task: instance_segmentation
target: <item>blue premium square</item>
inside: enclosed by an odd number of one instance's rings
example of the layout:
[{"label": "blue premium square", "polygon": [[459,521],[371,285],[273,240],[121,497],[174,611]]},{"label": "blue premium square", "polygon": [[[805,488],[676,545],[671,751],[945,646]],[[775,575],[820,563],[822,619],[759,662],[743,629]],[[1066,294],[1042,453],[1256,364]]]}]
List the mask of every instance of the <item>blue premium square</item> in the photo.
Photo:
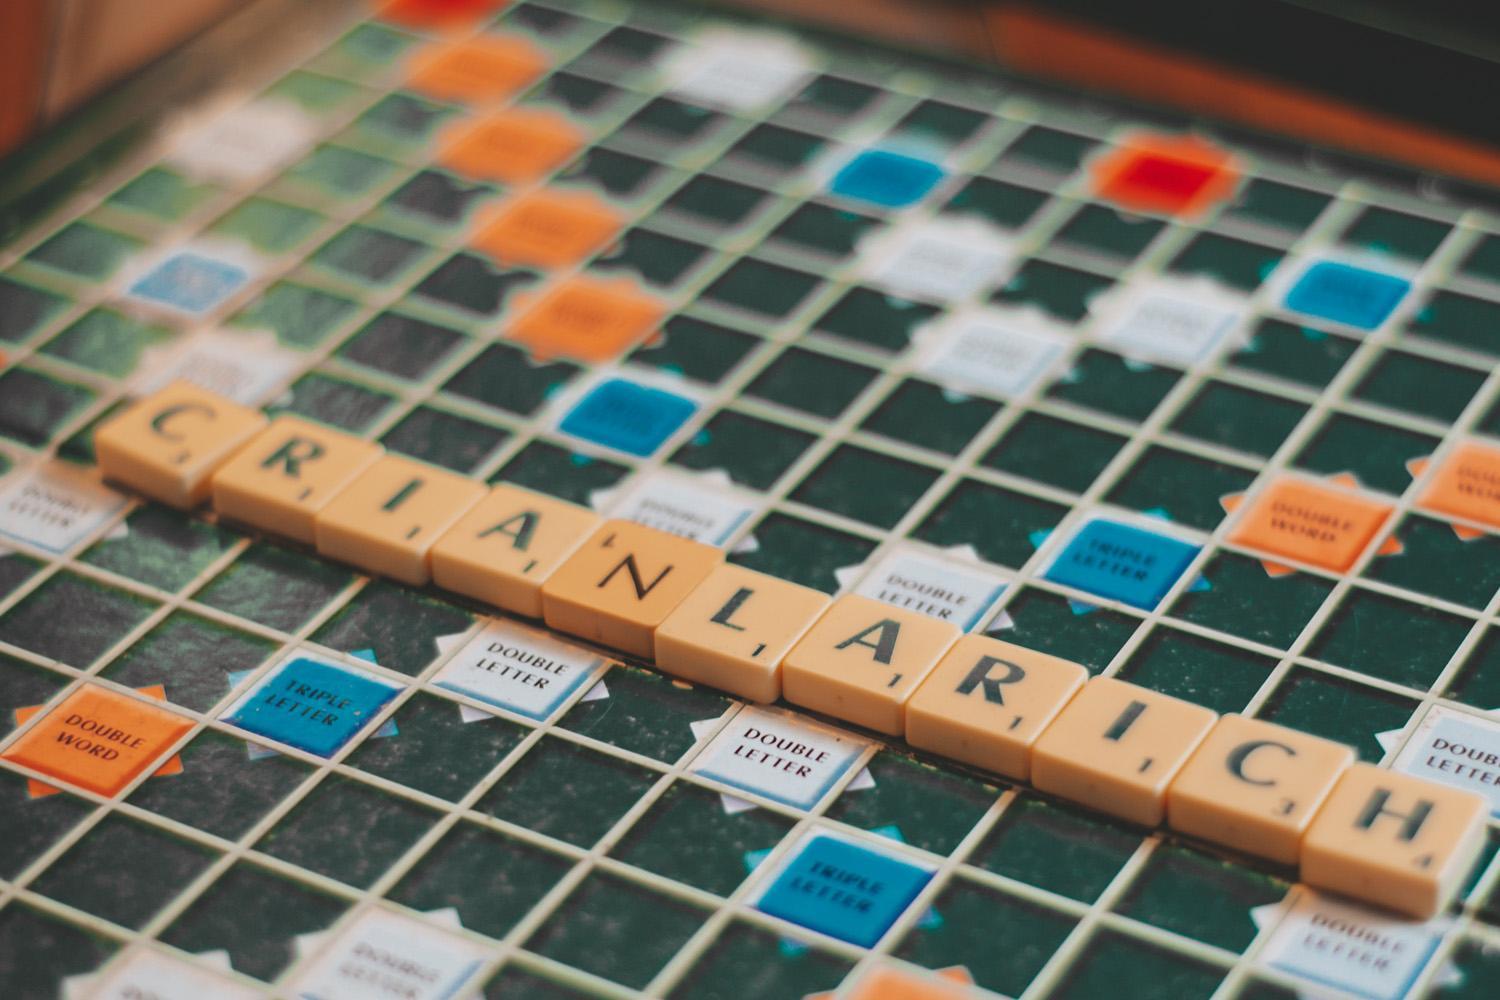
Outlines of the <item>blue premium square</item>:
[{"label": "blue premium square", "polygon": [[201,314],[213,308],[243,286],[249,279],[248,273],[239,266],[189,251],[180,251],[167,258],[131,286],[129,294],[136,298],[156,302],[188,313]]},{"label": "blue premium square", "polygon": [[756,904],[761,911],[862,947],[873,947],[932,877],[933,872],[873,850],[826,836],[817,836],[806,843]]},{"label": "blue premium square", "polygon": [[1401,278],[1337,262],[1324,261],[1314,264],[1306,270],[1286,296],[1285,304],[1288,309],[1366,330],[1377,328],[1391,313],[1410,289],[1410,282]]},{"label": "blue premium square", "polygon": [[591,442],[640,457],[649,456],[696,411],[696,404],[691,400],[663,390],[639,385],[625,379],[610,379],[599,384],[574,406],[561,423],[561,430]]},{"label": "blue premium square", "polygon": [[331,756],[351,738],[397,693],[397,687],[356,671],[303,657],[291,660],[272,672],[250,695],[226,717],[229,722],[248,731],[324,757]]},{"label": "blue premium square", "polygon": [[858,154],[837,173],[831,185],[832,193],[885,207],[903,207],[919,201],[943,178],[945,172],[938,165],[915,157],[884,150],[868,150]]},{"label": "blue premium square", "polygon": [[1198,551],[1198,546],[1133,526],[1105,520],[1095,520],[1087,523],[1070,541],[1044,575],[1048,580],[1146,610],[1152,610],[1181,575]]}]

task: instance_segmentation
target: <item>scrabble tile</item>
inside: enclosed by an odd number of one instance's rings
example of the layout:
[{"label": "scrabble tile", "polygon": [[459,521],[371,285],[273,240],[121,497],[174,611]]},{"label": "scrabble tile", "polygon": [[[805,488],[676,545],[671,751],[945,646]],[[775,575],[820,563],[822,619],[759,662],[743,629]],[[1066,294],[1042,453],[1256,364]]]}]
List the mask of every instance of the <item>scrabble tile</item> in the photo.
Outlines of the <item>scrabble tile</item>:
[{"label": "scrabble tile", "polygon": [[432,546],[485,492],[484,485],[455,474],[404,458],[386,455],[374,462],[318,512],[315,521],[315,539],[319,553],[413,585],[425,583],[429,579],[428,556]]},{"label": "scrabble tile", "polygon": [[543,189],[524,195],[506,204],[476,232],[469,245],[502,264],[554,268],[574,265],[601,249],[619,233],[623,226],[622,218],[600,198],[590,193]]},{"label": "scrabble tile", "polygon": [[260,412],[237,404],[187,382],[178,381],[139,401],[97,428],[94,441],[98,464],[106,478],[130,486],[166,504],[188,509],[208,499],[212,475],[237,449],[266,425],[266,417]]},{"label": "scrabble tile", "polygon": [[417,59],[407,81],[407,88],[438,100],[474,104],[500,100],[531,84],[547,67],[547,57],[523,38],[486,34],[437,49]]},{"label": "scrabble tile", "polygon": [[783,690],[786,700],[890,735],[903,735],[905,704],[961,632],[958,626],[862,596],[850,595],[839,598],[788,654],[783,663]]},{"label": "scrabble tile", "polygon": [[939,662],[906,705],[905,738],[912,745],[1022,781],[1030,778],[1030,749],[1040,735],[1088,679],[1088,671],[1079,664],[982,635],[967,635],[960,639]]},{"label": "scrabble tile", "polygon": [[695,589],[722,560],[721,550],[630,522],[611,520],[604,524],[544,582],[542,590],[543,618],[549,626],[649,659],[654,655],[654,632],[677,605]]},{"label": "scrabble tile", "polygon": [[1418,918],[1432,917],[1446,905],[1471,865],[1483,841],[1488,807],[1484,797],[1358,762],[1344,772],[1303,837],[1300,854],[1301,878],[1310,885],[1346,894]]},{"label": "scrabble tile", "polygon": [[507,334],[543,359],[563,358],[588,362],[602,362],[612,360],[640,343],[658,327],[666,309],[662,303],[641,291],[627,280],[602,280],[575,276],[562,283],[531,305],[508,329]]},{"label": "scrabble tile", "polygon": [[542,584],[595,530],[602,519],[591,510],[515,486],[504,484],[495,486],[436,542],[431,551],[431,574],[436,585],[536,619],[542,616]]},{"label": "scrabble tile", "polygon": [[1296,865],[1302,836],[1339,777],[1357,759],[1353,748],[1257,719],[1232,714],[1222,717],[1172,782],[1167,797],[1167,823],[1174,829],[1287,865]]},{"label": "scrabble tile", "polygon": [[314,519],[339,491],[383,454],[381,446],[293,416],[280,416],[216,472],[211,479],[214,508],[221,515],[310,544],[314,542]]},{"label": "scrabble tile", "polygon": [[1231,543],[1336,572],[1348,572],[1391,513],[1390,505],[1332,486],[1284,478],[1266,488],[1245,512],[1228,538]]},{"label": "scrabble tile", "polygon": [[189,719],[101,687],[86,685],[71,693],[3,754],[5,759],[102,796],[113,796],[137,777],[193,726]]},{"label": "scrabble tile", "polygon": [[716,687],[751,700],[767,703],[775,701],[781,693],[781,663],[790,649],[830,604],[830,598],[821,592],[735,565],[725,564],[715,569],[657,628],[655,657],[658,668],[687,679]]},{"label": "scrabble tile", "polygon": [[568,161],[583,144],[583,134],[561,116],[546,112],[513,108],[490,116],[458,133],[443,149],[437,159],[437,163],[471,179],[516,184],[537,180]]},{"label": "scrabble tile", "polygon": [[1156,826],[1163,818],[1169,783],[1217,721],[1214,711],[1112,678],[1095,678],[1084,686],[1032,746],[1032,783],[1040,790],[1053,793],[1144,826]]},{"label": "scrabble tile", "polygon": [[1418,505],[1426,509],[1471,520],[1500,530],[1500,448],[1471,441],[1460,444],[1443,462],[1431,483],[1418,500]]}]

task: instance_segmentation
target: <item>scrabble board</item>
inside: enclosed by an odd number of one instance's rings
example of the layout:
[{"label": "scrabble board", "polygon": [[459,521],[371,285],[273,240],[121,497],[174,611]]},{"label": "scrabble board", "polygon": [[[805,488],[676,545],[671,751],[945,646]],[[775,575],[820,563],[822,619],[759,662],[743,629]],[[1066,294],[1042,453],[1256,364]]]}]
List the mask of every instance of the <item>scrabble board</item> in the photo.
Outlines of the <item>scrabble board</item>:
[{"label": "scrabble board", "polygon": [[830,595],[861,595],[1221,713],[1240,713],[1349,745],[1361,761],[1482,795],[1500,811],[1500,198],[1472,186],[1039,86],[998,72],[689,6],[586,0],[445,4],[403,0],[382,12],[328,5],[296,33],[266,22],[218,87],[144,80],[0,177],[0,993],[6,996],[817,997],[1494,997],[1500,989],[1500,827],[1493,822],[1451,905],[1431,920],[1410,920],[1299,884],[1295,869],[1119,819],[865,728],[782,702],[763,706],[439,587],[357,570],[285,530],[261,533],[207,505],[184,511],[99,477],[94,430],[180,379],[271,417],[297,416],[450,473],[457,489],[502,483],[716,547],[728,563]]}]

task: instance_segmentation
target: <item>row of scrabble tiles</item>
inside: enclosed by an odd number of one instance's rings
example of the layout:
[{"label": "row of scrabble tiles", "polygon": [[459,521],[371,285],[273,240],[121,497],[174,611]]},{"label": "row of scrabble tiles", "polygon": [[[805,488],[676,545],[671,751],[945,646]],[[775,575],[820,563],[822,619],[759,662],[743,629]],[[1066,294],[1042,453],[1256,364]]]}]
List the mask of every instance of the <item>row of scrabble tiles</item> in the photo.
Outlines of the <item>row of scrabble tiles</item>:
[{"label": "row of scrabble tiles", "polygon": [[718,549],[504,484],[492,487],[385,452],[380,446],[294,417],[267,417],[187,383],[176,383],[128,408],[96,431],[96,451],[104,476],[183,509],[210,499],[220,515],[314,545],[323,554],[414,585],[428,582],[648,660],[667,672],[760,702],[785,699],[1145,826],[1160,825],[1300,869],[1303,881],[1416,916],[1428,917],[1445,906],[1482,844],[1488,805],[1479,796],[1358,762],[1349,747],[1259,720],[1227,715],[1112,678],[1089,679],[1084,667],[860,596],[829,597],[817,591],[724,562]]}]

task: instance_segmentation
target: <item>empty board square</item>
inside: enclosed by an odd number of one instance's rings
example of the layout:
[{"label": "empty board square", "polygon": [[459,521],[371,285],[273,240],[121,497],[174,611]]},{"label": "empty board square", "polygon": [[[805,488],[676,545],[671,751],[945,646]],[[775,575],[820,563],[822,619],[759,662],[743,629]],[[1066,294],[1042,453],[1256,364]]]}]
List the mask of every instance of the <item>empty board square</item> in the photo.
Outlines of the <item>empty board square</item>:
[{"label": "empty board square", "polygon": [[1275,666],[1275,659],[1205,637],[1162,626],[1152,631],[1131,655],[1116,676],[1137,685],[1222,712],[1236,711],[1244,708],[1264,684]]},{"label": "empty board square", "polygon": [[702,382],[717,383],[732,371],[761,341],[754,335],[686,315],[676,315],[667,320],[657,337],[635,350],[629,357],[630,362],[650,366],[673,375],[683,375]]},{"label": "empty board square", "polygon": [[1407,600],[1359,588],[1349,589],[1308,646],[1308,655],[1376,677],[1424,690],[1432,684],[1470,630],[1471,620]]},{"label": "empty board square", "polygon": [[420,145],[435,136],[440,127],[460,113],[457,108],[427,100],[411,94],[398,92],[388,95],[359,115],[352,128],[356,136],[371,142],[378,148],[385,143],[408,146]]},{"label": "empty board square", "polygon": [[1449,422],[1456,420],[1483,383],[1489,373],[1394,350],[1387,350],[1367,369],[1362,379],[1352,388],[1351,395],[1356,399],[1438,421]]},{"label": "empty board square", "polygon": [[456,227],[469,219],[477,208],[495,192],[489,184],[468,181],[446,172],[430,169],[420,171],[390,194],[386,202],[387,211],[397,217],[440,228]]},{"label": "empty board square", "polygon": [[414,380],[423,378],[466,338],[457,331],[396,312],[382,312],[338,348],[339,356],[389,375]]},{"label": "empty board square", "polygon": [[508,1000],[514,995],[539,1000],[591,1000],[595,995],[529,970],[519,964],[511,963],[501,968],[485,985],[483,996],[487,1000]]},{"label": "empty board square", "polygon": [[1451,228],[1447,223],[1377,206],[1369,206],[1343,232],[1340,238],[1342,243],[1364,250],[1420,262],[1430,256],[1444,240]]},{"label": "empty board square", "polygon": [[295,631],[351,583],[353,576],[347,570],[288,548],[262,543],[250,547],[196,595],[196,599],[206,605],[286,632]]},{"label": "empty board square", "polygon": [[807,946],[801,941],[781,937],[743,921],[734,921],[724,928],[684,974],[668,996],[673,1000],[730,1000],[741,995],[791,997],[831,995],[853,966],[850,960]]},{"label": "empty board square", "polygon": [[1026,588],[1005,606],[1005,618],[999,619],[988,628],[1004,640],[1082,664],[1094,674],[1106,667],[1139,625],[1139,620],[1117,610],[1101,608],[1034,588]]},{"label": "empty board square", "polygon": [[1298,665],[1286,674],[1256,714],[1260,718],[1353,746],[1365,762],[1378,762],[1386,755],[1375,734],[1404,729],[1419,704],[1413,699]]},{"label": "empty board square", "polygon": [[868,538],[813,523],[779,512],[771,512],[749,532],[759,543],[755,552],[736,552],[730,557],[732,562],[828,593],[833,593],[841,587],[835,571],[863,563],[876,544]]},{"label": "empty board square", "polygon": [[33,891],[125,927],[138,929],[215,860],[219,852],[182,839],[138,820],[116,814],[105,817],[56,859],[30,884]]},{"label": "empty board square", "polygon": [[1228,361],[1232,366],[1272,376],[1315,388],[1326,386],[1341,369],[1357,347],[1357,342],[1312,327],[1298,325],[1275,319],[1263,319],[1256,327],[1243,347],[1229,356]]},{"label": "empty board square", "polygon": [[1077,170],[1085,158],[1098,144],[1094,139],[1040,125],[1032,125],[1023,132],[1018,139],[1008,146],[1001,160],[1001,164],[1022,166],[1057,174],[1070,174]]},{"label": "empty board square", "polygon": [[[0,640],[80,669],[85,668],[147,618],[156,607],[154,602],[64,570],[52,576],[0,616]],[[68,628],[58,628],[59,621],[68,623]]]},{"label": "empty board square", "polygon": [[570,450],[548,441],[535,440],[528,443],[491,478],[492,482],[509,482],[585,506],[594,492],[606,489],[620,481],[630,470],[627,466]]},{"label": "empty board square", "polygon": [[884,835],[935,854],[946,855],[956,849],[998,796],[999,789],[971,776],[944,769],[889,750],[878,753],[866,764],[866,775],[846,786],[825,814],[828,818]]},{"label": "empty board square", "polygon": [[86,222],[78,221],[69,224],[33,249],[26,256],[27,260],[80,278],[101,281],[115,273],[129,255],[141,246],[140,242],[131,237]]},{"label": "empty board square", "polygon": [[1081,494],[1096,479],[1125,442],[1124,438],[1099,429],[1038,412],[1028,412],[1015,422],[1000,440],[980,461],[986,466]]},{"label": "empty board square", "polygon": [[290,281],[281,281],[273,285],[230,318],[231,325],[245,329],[268,329],[274,332],[280,344],[305,350],[320,346],[331,332],[352,316],[358,307],[353,301],[324,290]]},{"label": "empty board square", "polygon": [[814,329],[861,345],[889,352],[901,352],[911,343],[912,335],[918,327],[937,316],[940,310],[933,306],[890,295],[868,288],[857,286],[849,290],[815,322]]},{"label": "empty board square", "polygon": [[674,43],[666,36],[658,33],[628,26],[613,27],[596,41],[579,59],[580,63],[593,66],[597,69],[638,67],[650,65],[654,61],[666,55]]},{"label": "empty board square", "polygon": [[810,473],[792,492],[791,499],[886,529],[892,528],[939,477],[939,470],[850,444],[841,444]]},{"label": "empty board square", "polygon": [[1000,404],[984,399],[953,394],[929,382],[908,378],[895,387],[882,403],[867,416],[860,426],[862,430],[948,455],[957,455],[1001,408]]},{"label": "empty board square", "polygon": [[271,672],[225,716],[226,720],[242,729],[326,758],[337,752],[398,692],[395,686],[364,673],[304,657],[293,657]]},{"label": "empty board square", "polygon": [[272,188],[286,195],[296,193],[315,198],[327,197],[336,200],[355,198],[386,182],[398,166],[390,161],[366,152],[335,144],[326,144],[318,147],[305,158],[290,168]]},{"label": "empty board square", "polygon": [[1083,808],[1022,793],[1008,805],[993,828],[975,850],[969,862],[995,873],[1083,902],[1091,902],[1105,890],[1140,846],[1142,835]]},{"label": "empty board square", "polygon": [[1399,542],[1399,551],[1377,553],[1363,571],[1366,577],[1477,609],[1482,608],[1500,586],[1500,539],[1491,534],[1459,533],[1447,522],[1412,514],[1405,516],[1392,533]]},{"label": "empty board square", "polygon": [[230,841],[241,837],[297,788],[313,770],[308,764],[222,732],[204,729],[178,753],[183,769],[168,780],[150,780],[137,787],[127,800],[133,805]]},{"label": "empty board square", "polygon": [[144,352],[149,348],[169,340],[173,333],[166,327],[131,317],[112,309],[92,309],[40,347],[41,353],[64,360],[103,374],[122,379],[135,371]]},{"label": "empty board square", "polygon": [[0,911],[0,962],[10,972],[8,985],[21,996],[42,998],[63,995],[65,981],[73,977],[93,972],[103,966],[119,946],[115,940],[67,921],[46,911],[14,900]]},{"label": "empty board square", "polygon": [[1372,330],[1381,325],[1406,295],[1411,283],[1403,278],[1335,261],[1317,261],[1305,270],[1286,294],[1284,305],[1290,310],[1364,330]]},{"label": "empty board square", "polygon": [[476,618],[472,613],[429,592],[411,588],[389,580],[374,580],[357,594],[311,636],[312,641],[353,655],[410,676],[416,676],[443,653],[442,640],[466,633]]},{"label": "empty board square", "polygon": [[1022,493],[966,478],[955,485],[932,509],[913,532],[913,536],[943,548],[970,545],[983,560],[1019,569],[1035,551],[1038,538],[1051,531],[1066,514],[1066,507]]},{"label": "empty board square", "polygon": [[795,249],[836,258],[844,258],[855,252],[861,241],[881,223],[879,219],[829,205],[811,201],[798,206],[769,234],[768,241],[785,245]]},{"label": "empty board square", "polygon": [[318,69],[360,78],[390,67],[402,55],[419,42],[419,38],[386,25],[365,22],[358,24],[338,39],[316,61]]},{"label": "empty board square", "polygon": [[1439,442],[1438,438],[1343,413],[1332,412],[1310,437],[1292,461],[1296,467],[1328,475],[1352,473],[1363,486],[1399,495],[1410,483],[1409,462],[1432,454]]},{"label": "empty board square", "polygon": [[427,252],[424,245],[416,241],[369,226],[356,224],[343,230],[314,252],[310,259],[313,263],[346,278],[372,285],[382,285],[395,280]]},{"label": "empty board square", "polygon": [[658,163],[612,149],[597,146],[586,150],[578,161],[558,174],[557,180],[565,183],[588,186],[612,198],[629,199],[642,195],[652,186],[678,174],[667,170]]},{"label": "empty board square", "polygon": [[20,343],[44,326],[66,306],[67,300],[58,294],[38,288],[6,276],[0,275],[0,341]]},{"label": "empty board square", "polygon": [[1103,995],[1129,1000],[1168,996],[1189,1000],[1209,1000],[1228,970],[1115,930],[1097,931],[1075,958],[1050,995],[1058,1000],[1082,1000]]},{"label": "empty board square", "polygon": [[[1051,908],[964,878],[956,878],[934,899],[930,912],[936,916],[916,923],[893,950],[894,956],[933,969],[963,968],[977,986],[1010,996],[1020,996],[1073,929],[1077,918]],[[1007,942],[1004,948],[993,947],[997,937]]]},{"label": "empty board square", "polygon": [[761,188],[709,174],[700,174],[693,177],[664,201],[664,208],[697,224],[717,229],[726,229],[742,224],[764,205],[771,193]]},{"label": "empty board square", "polygon": [[207,711],[231,692],[236,674],[254,669],[277,649],[276,643],[185,611],[175,611],[103,668],[100,675],[129,688],[161,686],[168,701],[198,711]]},{"label": "empty board square", "polygon": [[1237,553],[1222,551],[1215,554],[1205,565],[1201,573],[1202,583],[1181,593],[1171,607],[1171,614],[1190,622],[1282,649],[1289,648],[1332,590],[1333,584],[1324,577],[1302,572],[1269,573],[1261,561]]},{"label": "empty board square", "polygon": [[263,197],[254,197],[241,203],[214,223],[207,232],[245,242],[258,251],[270,255],[282,254],[293,250],[309,239],[324,222],[324,217],[313,211]]},{"label": "empty board square", "polygon": [[1258,925],[1251,912],[1257,908],[1277,903],[1287,894],[1287,881],[1190,848],[1172,844],[1162,844],[1151,856],[1114,907],[1117,912],[1193,939],[1235,952],[1244,951],[1258,935]]},{"label": "empty board square", "polygon": [[158,935],[162,942],[193,954],[223,950],[234,970],[265,981],[275,980],[298,955],[297,937],[329,929],[348,907],[346,900],[243,859],[223,873]]},{"label": "empty board square", "polygon": [[1006,305],[1036,307],[1057,318],[1071,323],[1082,320],[1087,314],[1092,300],[1113,285],[1113,280],[1090,272],[1031,257],[1021,263],[1007,283],[991,297],[994,302]]},{"label": "empty board square", "polygon": [[1306,229],[1319,217],[1331,198],[1323,193],[1262,178],[1251,178],[1241,189],[1234,201],[1223,213],[1224,217],[1279,231],[1288,234],[1299,234]]},{"label": "empty board square", "polygon": [[656,778],[653,771],[555,737],[543,737],[478,801],[476,808],[495,817],[584,849],[593,845],[644,795]]},{"label": "empty board square", "polygon": [[525,736],[525,730],[514,722],[486,713],[472,713],[458,703],[421,692],[402,705],[392,717],[397,732],[365,741],[347,758],[348,765],[443,799],[456,801],[472,789]]},{"label": "empty board square", "polygon": [[442,816],[437,811],[390,795],[372,786],[337,775],[327,776],[254,844],[257,850],[279,859],[358,888],[368,888]]},{"label": "empty board square", "polygon": [[1118,522],[1096,519],[1085,523],[1059,552],[1044,574],[1044,579],[1146,610],[1154,608],[1177,581],[1200,549],[1196,546],[1173,537]]},{"label": "empty board square", "polygon": [[855,945],[872,948],[901,915],[931,878],[932,871],[875,849],[822,833],[806,838],[754,904],[762,912]]},{"label": "empty board square", "polygon": [[1500,355],[1500,303],[1444,289],[1436,289],[1416,310],[1404,334],[1427,338],[1492,355]]},{"label": "empty board square", "polygon": [[819,279],[808,273],[752,257],[743,257],[731,265],[703,291],[702,296],[705,300],[746,311],[768,319],[783,319],[802,303],[819,283]]},{"label": "empty board square", "polygon": [[1235,465],[1206,459],[1162,446],[1153,445],[1143,453],[1108,493],[1106,499],[1111,502],[1203,530],[1211,530],[1226,516],[1222,498],[1245,491],[1254,479],[1253,471]]},{"label": "empty board square", "polygon": [[639,384],[623,378],[612,378],[597,384],[569,410],[559,425],[560,430],[597,445],[640,457],[650,456],[696,412],[697,406],[692,400],[665,390]]},{"label": "empty board square", "polygon": [[419,282],[413,290],[413,295],[473,316],[494,317],[505,311],[516,299],[518,293],[533,286],[541,277],[531,270],[502,268],[482,256],[469,253],[458,253],[447,259]]},{"label": "empty board square", "polygon": [[1297,426],[1308,408],[1305,404],[1215,380],[1206,382],[1182,408],[1169,426],[1171,430],[1210,443],[1269,458]]},{"label": "empty board square", "polygon": [[825,418],[835,418],[852,403],[877,374],[876,369],[798,347],[790,347],[777,356],[744,390],[748,395]]},{"label": "empty board square", "polygon": [[703,909],[608,873],[593,871],[526,941],[527,950],[636,989],[644,988],[706,919]]},{"label": "empty board square", "polygon": [[1123,214],[1112,208],[1096,204],[1086,204],[1058,231],[1053,240],[1060,243],[1122,263],[1134,260],[1152,241],[1165,225],[1159,220]]},{"label": "empty board square", "polygon": [[[0,851],[0,877],[12,879],[48,850],[92,810],[92,804],[72,795],[60,792],[39,797],[32,793],[29,779],[12,772],[0,772]],[[7,662],[4,669],[10,670],[12,665]]]},{"label": "empty board square", "polygon": [[391,452],[405,455],[461,473],[471,473],[511,436],[509,431],[429,406],[415,407],[379,439]]},{"label": "empty board square", "polygon": [[799,112],[841,119],[856,117],[870,109],[870,105],[881,97],[883,92],[875,85],[825,73],[813,78],[784,105],[783,111],[795,110]]},{"label": "empty board square", "polygon": [[673,286],[702,261],[709,250],[701,244],[640,227],[626,230],[617,243],[595,259],[588,267],[591,272],[637,278],[647,285],[662,288]]},{"label": "empty board square", "polygon": [[946,213],[972,215],[1002,228],[1017,229],[1025,225],[1048,199],[1048,194],[1024,186],[981,176],[969,179],[953,196],[943,208]]},{"label": "empty board square", "polygon": [[1444,696],[1487,711],[1500,706],[1500,630],[1492,627],[1485,631],[1464,657],[1456,672],[1450,679]]},{"label": "empty board square", "polygon": [[387,897],[422,913],[452,908],[465,928],[498,939],[504,937],[566,875],[573,862],[569,858],[467,821],[460,821],[422,856],[387,893]]},{"label": "empty board square", "polygon": [[1181,374],[1170,368],[1132,362],[1110,352],[1089,348],[1075,357],[1073,367],[1047,389],[1049,397],[1133,421],[1144,421],[1176,383]]},{"label": "empty board square", "polygon": [[82,561],[167,591],[180,590],[227,553],[242,538],[239,534],[223,527],[208,524],[185,513],[158,504],[146,504],[131,512],[117,529],[110,532],[82,554]]},{"label": "empty board square", "polygon": [[182,218],[219,192],[215,185],[191,180],[176,171],[155,165],[141,173],[111,194],[107,200],[107,204],[132,211],[156,220],[169,221]]},{"label": "empty board square", "polygon": [[618,664],[604,676],[590,695],[574,704],[559,723],[560,727],[632,752],[670,763],[680,758],[698,739],[693,724],[722,716],[733,704],[724,694],[707,687],[690,685],[656,672]]},{"label": "empty board square", "polygon": [[525,351],[508,344],[496,343],[488,345],[443,385],[445,391],[504,411],[521,415],[533,414],[580,371],[579,366],[565,361],[539,361],[529,358]]},{"label": "empty board square", "polygon": [[932,99],[926,99],[921,101],[900,120],[892,131],[916,142],[937,143],[945,145],[956,145],[972,137],[988,120],[987,116],[979,111]]},{"label": "empty board square", "polygon": [[266,412],[272,416],[289,413],[305,417],[356,434],[366,431],[395,400],[394,396],[347,379],[310,371],[293,383],[281,405],[268,407]]},{"label": "empty board square", "polygon": [[84,386],[60,379],[29,368],[14,367],[0,375],[0,436],[34,448],[42,447],[55,437],[93,401],[95,393]]},{"label": "empty board square", "polygon": [[585,120],[597,119],[612,109],[625,91],[606,83],[573,73],[560,71],[552,74],[527,97],[528,103],[551,106]]},{"label": "empty board square", "polygon": [[726,897],[748,876],[750,868],[747,856],[773,848],[792,827],[790,819],[765,809],[729,810],[719,794],[682,781],[672,785],[632,826],[610,852],[611,856],[662,876]]},{"label": "empty board square", "polygon": [[1279,250],[1213,233],[1200,233],[1171,261],[1170,270],[1181,274],[1206,276],[1232,288],[1248,292],[1252,291],[1268,278],[1281,261],[1282,254]]},{"label": "empty board square", "polygon": [[723,125],[724,116],[709,109],[669,97],[657,97],[649,101],[627,119],[620,127],[620,132],[649,145],[653,149],[681,149],[703,140]]}]

